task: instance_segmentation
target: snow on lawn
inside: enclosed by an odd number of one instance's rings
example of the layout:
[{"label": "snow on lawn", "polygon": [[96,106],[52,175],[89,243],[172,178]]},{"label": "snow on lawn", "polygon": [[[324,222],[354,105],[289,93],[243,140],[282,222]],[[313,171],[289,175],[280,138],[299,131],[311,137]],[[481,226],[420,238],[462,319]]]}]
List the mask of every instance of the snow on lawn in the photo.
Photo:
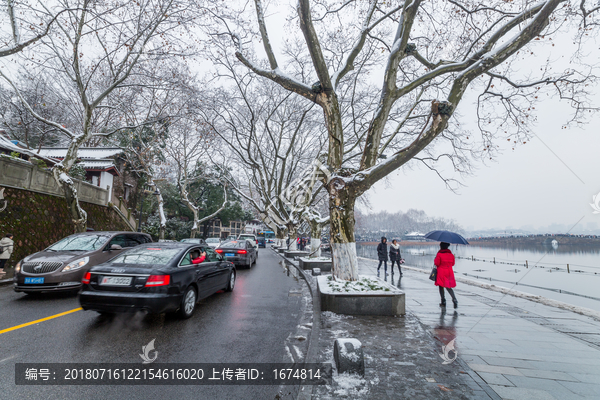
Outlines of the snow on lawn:
[{"label": "snow on lawn", "polygon": [[326,262],[330,262],[333,260],[329,257],[322,257],[323,256],[319,257],[312,258],[306,257],[302,257],[299,259],[305,262],[312,262],[317,261]]},{"label": "snow on lawn", "polygon": [[360,275],[357,281],[334,280],[331,275],[317,276],[320,293],[333,294],[393,294],[394,292],[398,292],[398,289],[384,281],[375,277]]}]

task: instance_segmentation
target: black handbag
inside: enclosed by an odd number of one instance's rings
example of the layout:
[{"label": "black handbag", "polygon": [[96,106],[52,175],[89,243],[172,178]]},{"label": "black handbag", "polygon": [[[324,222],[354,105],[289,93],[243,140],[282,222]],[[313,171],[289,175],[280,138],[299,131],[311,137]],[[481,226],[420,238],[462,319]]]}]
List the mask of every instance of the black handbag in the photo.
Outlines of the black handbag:
[{"label": "black handbag", "polygon": [[429,279],[435,282],[437,277],[437,267],[433,267],[433,268],[430,274]]}]

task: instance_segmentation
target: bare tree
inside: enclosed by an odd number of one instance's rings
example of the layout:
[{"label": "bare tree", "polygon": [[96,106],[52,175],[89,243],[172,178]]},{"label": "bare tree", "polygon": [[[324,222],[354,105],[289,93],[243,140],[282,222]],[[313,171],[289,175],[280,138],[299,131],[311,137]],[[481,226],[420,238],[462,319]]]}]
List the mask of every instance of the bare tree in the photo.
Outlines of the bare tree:
[{"label": "bare tree", "polygon": [[[334,276],[347,280],[356,280],[358,275],[354,230],[354,207],[356,199],[373,185],[410,161],[418,161],[435,170],[436,162],[447,159],[459,173],[469,166],[472,158],[494,155],[494,139],[510,136],[517,142],[527,133],[533,103],[541,90],[550,89],[573,106],[576,120],[588,109],[582,89],[591,79],[590,69],[575,70],[572,65],[557,74],[545,66],[546,61],[531,59],[542,66],[539,76],[522,76],[514,65],[515,61],[530,53],[535,44],[548,42],[565,21],[580,21],[586,34],[597,25],[597,7],[588,6],[586,1],[546,0],[535,2],[458,0],[430,1],[414,0],[392,3],[375,0],[357,1],[299,0],[294,18],[301,35],[311,63],[310,70],[296,60],[305,57],[301,50],[292,57],[284,50],[285,64],[281,64],[268,33],[264,7],[261,0],[255,0],[256,29],[239,26],[241,19],[233,14],[219,17],[225,29],[216,33],[232,36],[237,58],[250,70],[317,104],[322,108],[328,135],[326,162],[329,172],[323,182],[328,191]],[[469,88],[480,92],[479,116],[481,140],[474,141],[460,127],[457,110]],[[360,90],[376,94],[377,102],[362,102],[369,109],[357,118],[353,115],[356,95]],[[260,38],[266,55],[266,62],[257,61],[247,49],[256,35]],[[493,119],[486,112],[493,106],[499,118]]]},{"label": "bare tree", "polygon": [[[32,2],[15,0],[5,0],[5,12],[0,12],[0,58],[13,55],[32,45],[48,34],[52,25],[60,14],[66,10],[58,8],[53,13],[49,12],[43,1]],[[26,31],[25,35],[20,34],[22,31]]]},{"label": "bare tree", "polygon": [[[216,176],[206,173],[207,167],[202,163],[208,160],[207,153],[213,149],[214,136],[208,127],[197,119],[200,105],[200,98],[205,96],[197,92],[190,92],[185,100],[179,101],[184,108],[178,117],[170,127],[169,140],[165,149],[171,161],[176,167],[176,180],[182,200],[193,214],[194,221],[191,231],[191,237],[194,238],[198,232],[201,224],[214,218],[228,205],[227,183],[219,182]],[[190,194],[190,186],[201,179],[209,179],[218,185],[223,185],[223,203],[216,211],[200,219],[200,213],[206,204],[202,205]],[[203,198],[205,187],[196,198]]]},{"label": "bare tree", "polygon": [[[52,34],[39,39],[33,54],[22,51],[21,68],[43,74],[55,90],[67,92],[66,97],[73,100],[70,108],[77,116],[77,126],[67,127],[59,121],[52,121],[37,113],[22,94],[18,82],[9,77],[9,72],[0,70],[0,74],[9,84],[32,115],[42,122],[55,128],[68,138],[69,146],[65,158],[53,167],[53,173],[57,182],[63,187],[76,231],[86,231],[87,215],[80,205],[74,183],[67,173],[76,161],[78,148],[95,136],[107,136],[123,128],[133,128],[124,126],[116,116],[120,106],[109,103],[113,95],[131,89],[132,77],[147,72],[144,65],[169,56],[185,54],[186,50],[180,37],[186,33],[186,27],[193,19],[195,15],[188,2],[181,0],[142,0],[135,2],[101,2],[90,0],[67,1],[58,0],[50,5],[42,5],[49,15],[53,14],[51,6],[66,10],[56,18]],[[107,126],[105,115],[112,115],[111,126]]]},{"label": "bare tree", "polygon": [[[211,59],[217,67],[217,76],[230,85],[214,94],[202,109],[202,116],[210,128],[226,146],[220,155],[234,165],[228,179],[232,186],[259,214],[265,223],[274,231],[279,242],[289,234],[291,249],[296,247],[297,229],[301,222],[306,205],[295,201],[306,196],[303,192],[296,192],[305,170],[311,171],[311,163],[317,155],[323,140],[322,130],[316,122],[315,104],[293,96],[277,84],[258,79],[227,57],[214,55]],[[315,180],[308,191],[313,192]]]}]

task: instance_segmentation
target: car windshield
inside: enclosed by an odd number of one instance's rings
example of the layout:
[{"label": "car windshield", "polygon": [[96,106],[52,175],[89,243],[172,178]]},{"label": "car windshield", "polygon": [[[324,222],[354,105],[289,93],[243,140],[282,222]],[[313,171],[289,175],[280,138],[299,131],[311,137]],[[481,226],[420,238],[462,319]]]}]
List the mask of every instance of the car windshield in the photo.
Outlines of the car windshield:
[{"label": "car windshield", "polygon": [[208,238],[207,240],[206,238],[206,243],[219,243],[220,241],[219,239],[213,238]]},{"label": "car windshield", "polygon": [[254,236],[252,235],[240,235],[240,239],[250,239],[254,240]]},{"label": "car windshield", "polygon": [[128,264],[146,264],[165,265],[183,250],[181,249],[169,249],[154,247],[150,247],[146,248],[136,248],[121,254],[112,260],[111,263]]},{"label": "car windshield", "polygon": [[108,240],[111,236],[101,235],[77,235],[67,237],[52,245],[47,249],[51,251],[92,251],[101,248]]},{"label": "car windshield", "polygon": [[245,248],[246,246],[246,241],[244,240],[240,240],[238,241],[230,241],[222,244],[218,247],[225,248]]}]

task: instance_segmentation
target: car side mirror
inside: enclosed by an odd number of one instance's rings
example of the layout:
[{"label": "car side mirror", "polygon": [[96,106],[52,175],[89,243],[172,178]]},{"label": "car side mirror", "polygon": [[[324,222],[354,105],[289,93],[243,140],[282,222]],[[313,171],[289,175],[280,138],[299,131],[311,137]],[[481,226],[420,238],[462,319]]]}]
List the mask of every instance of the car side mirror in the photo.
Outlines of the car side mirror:
[{"label": "car side mirror", "polygon": [[219,261],[223,261],[224,259],[224,257],[222,255],[218,254],[217,255]]},{"label": "car side mirror", "polygon": [[111,244],[110,250],[122,250],[122,247],[120,245],[114,244],[112,246]]}]

